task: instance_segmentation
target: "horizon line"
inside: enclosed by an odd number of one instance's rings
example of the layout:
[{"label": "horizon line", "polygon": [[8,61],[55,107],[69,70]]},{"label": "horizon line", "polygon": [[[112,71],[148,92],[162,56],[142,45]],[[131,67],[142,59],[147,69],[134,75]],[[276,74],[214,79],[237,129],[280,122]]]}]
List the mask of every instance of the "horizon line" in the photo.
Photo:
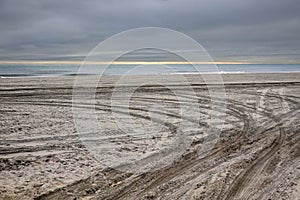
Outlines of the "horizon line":
[{"label": "horizon line", "polygon": [[231,62],[227,61],[221,62],[220,61],[216,62],[205,62],[197,61],[193,62],[181,61],[115,61],[111,62],[93,61],[0,61],[0,64],[76,64],[80,65],[84,63],[87,64],[95,65],[99,64],[104,65],[150,65],[169,64],[251,64],[247,62]]},{"label": "horizon line", "polygon": [[197,61],[193,62],[181,61],[115,61],[111,62],[91,61],[0,61],[0,64],[30,64],[34,65],[43,64],[59,64],[63,65],[74,64],[80,65],[84,63],[86,64],[95,65],[99,64],[104,65],[161,65],[166,64],[164,65],[171,64],[175,65],[178,64],[201,64],[205,65],[230,64],[234,65],[235,64],[299,64],[297,63],[254,63],[250,62],[234,61],[227,61],[205,62]]}]

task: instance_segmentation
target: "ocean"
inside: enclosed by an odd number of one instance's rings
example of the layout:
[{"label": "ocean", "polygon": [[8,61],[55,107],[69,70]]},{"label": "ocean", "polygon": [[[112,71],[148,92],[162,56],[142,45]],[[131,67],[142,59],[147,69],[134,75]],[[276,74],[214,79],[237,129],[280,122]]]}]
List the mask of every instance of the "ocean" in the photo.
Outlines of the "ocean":
[{"label": "ocean", "polygon": [[[97,68],[102,66],[96,65],[92,65],[87,68],[82,72],[78,73],[79,67],[81,66],[75,65],[32,65],[24,65],[0,64],[0,78],[25,77],[42,77],[65,76],[70,76],[78,74],[89,74],[91,75],[96,74]],[[219,71],[212,70],[211,72],[209,69],[201,73],[218,73],[222,74],[241,73],[287,73],[300,72],[300,64],[225,64],[223,65],[217,65]],[[148,74],[172,74],[176,73],[181,74],[195,74],[200,73],[191,65],[173,64],[168,66],[168,68],[162,68],[155,65],[148,65],[138,70],[134,70],[137,65],[111,65],[104,71],[103,75],[123,75],[129,72],[133,75]]]}]

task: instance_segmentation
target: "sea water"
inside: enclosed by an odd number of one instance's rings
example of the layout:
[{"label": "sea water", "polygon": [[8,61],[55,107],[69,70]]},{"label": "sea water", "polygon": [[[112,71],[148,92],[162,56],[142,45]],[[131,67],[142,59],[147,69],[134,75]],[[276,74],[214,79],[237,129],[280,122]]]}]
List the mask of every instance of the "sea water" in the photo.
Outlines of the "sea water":
[{"label": "sea water", "polygon": [[35,65],[24,65],[0,64],[0,78],[21,77],[40,77],[63,76],[79,75],[88,74],[92,75],[96,74],[107,75],[124,75],[129,74],[133,75],[162,74],[186,74],[209,73],[218,73],[222,74],[239,73],[287,73],[300,72],[300,64],[229,64],[209,66],[202,67],[201,65],[198,65],[198,68],[192,65],[186,64],[175,64],[163,66],[155,65],[135,66],[137,65],[112,65],[108,66],[100,65],[92,65],[81,67],[81,69],[79,65]]}]

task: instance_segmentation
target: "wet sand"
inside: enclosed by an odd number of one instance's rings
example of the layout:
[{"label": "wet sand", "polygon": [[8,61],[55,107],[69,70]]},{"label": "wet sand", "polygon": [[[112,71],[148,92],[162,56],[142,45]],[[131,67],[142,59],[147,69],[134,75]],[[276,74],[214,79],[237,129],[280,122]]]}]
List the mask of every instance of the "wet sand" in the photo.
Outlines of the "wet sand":
[{"label": "wet sand", "polygon": [[[96,107],[98,120],[102,123],[103,132],[112,137],[111,141],[120,146],[120,152],[143,154],[157,151],[169,142],[182,117],[179,110],[179,103],[187,104],[197,101],[201,106],[201,122],[195,121],[192,114],[186,119],[191,123],[202,124],[196,129],[183,128],[183,132],[194,139],[181,156],[164,166],[148,172],[125,172],[115,168],[106,167],[96,159],[86,146],[74,124],[72,105],[72,97],[74,77],[30,78],[22,78],[0,79],[0,124],[0,199],[173,199],[300,199],[300,73],[286,73],[284,74],[243,74],[223,75],[225,85],[226,99],[218,99],[218,108],[215,116],[225,116],[225,122],[220,136],[204,157],[196,154],[203,145],[203,138],[206,133],[209,120],[212,115],[209,92],[200,75],[185,75],[197,97],[193,99],[187,96],[178,100],[177,96],[167,88],[162,86],[147,85],[135,91],[131,99],[129,112],[125,112],[123,107],[112,108],[110,101],[118,77],[110,76],[103,78],[96,94],[97,103]],[[151,137],[120,137],[118,128],[111,119],[111,109],[126,116],[131,116],[136,124],[148,128]],[[168,85],[183,93],[187,86],[169,77]],[[150,77],[138,76],[130,79],[130,84],[118,88],[122,90],[133,86],[140,80],[144,80]],[[75,105],[87,109],[90,106],[83,103]],[[164,76],[155,76],[151,79],[163,80]],[[147,107],[154,107],[152,116]],[[151,116],[155,119],[153,123],[149,123]],[[214,84],[215,89],[222,86]]]}]

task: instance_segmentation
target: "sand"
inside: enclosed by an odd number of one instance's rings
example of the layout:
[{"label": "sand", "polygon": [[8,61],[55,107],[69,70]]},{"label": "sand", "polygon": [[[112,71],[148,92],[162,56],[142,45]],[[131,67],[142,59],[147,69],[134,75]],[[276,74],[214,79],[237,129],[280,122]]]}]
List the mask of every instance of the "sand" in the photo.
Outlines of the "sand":
[{"label": "sand", "polygon": [[[0,79],[0,124],[0,199],[210,199],[299,199],[300,183],[300,108],[300,73],[286,73],[284,74],[245,74],[223,75],[225,85],[226,99],[217,98],[217,107],[212,110],[209,92],[200,75],[184,75],[190,84],[183,84],[171,76],[138,76],[130,77],[128,85],[114,86],[120,77],[110,76],[102,78],[96,94],[96,115],[103,133],[111,139],[105,140],[117,145],[120,155],[129,155],[149,156],[171,144],[182,118],[191,124],[182,128],[187,141],[191,141],[177,157],[148,171],[141,171],[134,169],[110,166],[114,162],[104,161],[94,155],[88,145],[100,141],[96,133],[82,133],[76,129],[72,107],[72,97],[74,77],[22,78]],[[125,92],[144,80],[158,81],[167,80],[168,89],[162,85],[148,85],[138,88],[131,97],[129,110],[125,109],[121,106],[111,106],[112,93],[116,91]],[[205,144],[209,123],[212,116],[225,119],[222,131],[217,139],[213,141],[205,154],[201,150]],[[131,116],[135,124],[127,127],[120,133],[120,127],[115,124],[112,117],[112,110],[121,116]],[[180,113],[180,105],[200,104],[200,122],[196,120],[198,111],[192,109],[185,118]],[[90,104],[83,102],[74,106],[88,110],[92,108]],[[130,135],[129,131],[133,132],[139,128],[146,130],[143,135]],[[195,91],[196,97],[187,96],[185,92],[191,87]],[[210,90],[217,90],[223,86],[215,84]],[[89,123],[89,115],[82,115],[81,118]],[[217,123],[214,128],[221,130]],[[150,167],[156,166],[154,160]],[[117,99],[121,101],[122,94]],[[144,164],[150,160],[145,159]]]}]

